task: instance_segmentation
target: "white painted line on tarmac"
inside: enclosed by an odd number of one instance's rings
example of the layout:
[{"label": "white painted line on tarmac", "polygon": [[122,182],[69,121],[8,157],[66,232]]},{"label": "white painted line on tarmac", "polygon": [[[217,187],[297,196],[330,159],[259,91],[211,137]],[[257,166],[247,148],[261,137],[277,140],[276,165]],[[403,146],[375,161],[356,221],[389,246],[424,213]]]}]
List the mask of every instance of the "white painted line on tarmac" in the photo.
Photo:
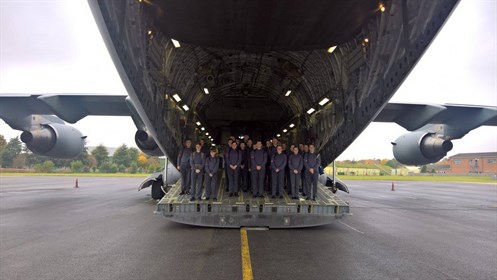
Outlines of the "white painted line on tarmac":
[{"label": "white painted line on tarmac", "polygon": [[418,198],[409,196],[407,198],[412,199],[416,199]]},{"label": "white painted line on tarmac", "polygon": [[345,223],[341,221],[338,222],[353,230],[359,233],[364,234],[365,234],[365,233]]}]

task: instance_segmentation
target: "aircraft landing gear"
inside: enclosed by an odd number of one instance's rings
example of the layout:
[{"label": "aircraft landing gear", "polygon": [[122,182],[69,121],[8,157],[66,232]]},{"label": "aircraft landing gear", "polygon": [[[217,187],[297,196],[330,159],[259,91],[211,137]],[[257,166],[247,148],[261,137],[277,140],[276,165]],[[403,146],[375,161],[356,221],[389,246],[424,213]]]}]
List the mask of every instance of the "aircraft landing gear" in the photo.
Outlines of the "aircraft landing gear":
[{"label": "aircraft landing gear", "polygon": [[161,180],[159,181],[160,180],[153,182],[151,188],[151,197],[154,199],[161,199],[165,194],[165,193],[162,188],[162,182]]}]

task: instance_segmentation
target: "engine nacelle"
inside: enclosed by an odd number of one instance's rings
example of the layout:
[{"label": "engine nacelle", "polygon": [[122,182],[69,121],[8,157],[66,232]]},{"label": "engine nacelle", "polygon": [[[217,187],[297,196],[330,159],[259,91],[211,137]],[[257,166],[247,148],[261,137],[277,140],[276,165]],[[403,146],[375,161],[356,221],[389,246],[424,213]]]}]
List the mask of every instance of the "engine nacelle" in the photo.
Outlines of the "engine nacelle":
[{"label": "engine nacelle", "polygon": [[83,136],[81,132],[73,127],[67,125],[55,123],[45,124],[40,128],[38,128],[28,131],[24,131],[21,135],[21,141],[24,142],[29,149],[36,154],[60,158],[73,158],[78,156],[83,151],[85,143],[85,136]]},{"label": "engine nacelle", "polygon": [[151,135],[145,130],[138,130],[135,134],[135,142],[141,151],[142,151],[148,155],[153,156],[162,156],[164,155]]},{"label": "engine nacelle", "polygon": [[403,164],[410,165],[422,165],[437,162],[447,155],[448,151],[452,150],[453,146],[452,142],[449,140],[445,140],[434,136],[434,134],[422,131],[417,131],[405,134],[397,138],[395,142],[392,142],[393,146],[393,154],[397,161]]}]

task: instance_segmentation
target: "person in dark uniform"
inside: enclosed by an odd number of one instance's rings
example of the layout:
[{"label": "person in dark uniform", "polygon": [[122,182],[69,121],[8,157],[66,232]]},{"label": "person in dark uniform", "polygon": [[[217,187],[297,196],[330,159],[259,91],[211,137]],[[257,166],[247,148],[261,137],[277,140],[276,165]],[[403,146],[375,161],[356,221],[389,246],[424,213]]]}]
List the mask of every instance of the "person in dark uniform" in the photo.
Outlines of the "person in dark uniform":
[{"label": "person in dark uniform", "polygon": [[307,200],[311,199],[316,201],[317,189],[317,185],[318,181],[319,173],[318,171],[321,163],[321,160],[319,154],[315,153],[315,148],[314,144],[309,144],[309,152],[304,159],[304,165],[306,169],[308,183],[307,181]]},{"label": "person in dark uniform", "polygon": [[180,195],[183,195],[189,192],[191,177],[191,170],[189,161],[192,153],[191,144],[191,140],[187,139],[184,143],[184,147],[179,151],[177,159],[177,169],[180,171],[181,175],[181,190]]},{"label": "person in dark uniform", "polygon": [[[301,179],[302,185],[302,194],[305,198],[307,195],[308,185],[308,181],[307,174],[305,166],[304,165],[302,172],[302,181]],[[309,149],[308,145],[303,145],[302,155],[304,160],[309,151]]]},{"label": "person in dark uniform", "polygon": [[267,164],[266,176],[267,184],[266,183],[268,192],[272,190],[272,175],[271,166],[270,168],[272,158],[276,153],[276,147],[278,144],[278,140],[274,137],[273,140],[268,140],[266,143],[268,159]]},{"label": "person in dark uniform", "polygon": [[204,167],[205,172],[204,176],[205,178],[206,196],[206,200],[212,199],[217,202],[218,187],[217,189],[218,183],[218,175],[219,163],[220,159],[217,155],[217,148],[214,147],[210,149],[210,156],[206,158],[205,163],[205,169]]},{"label": "person in dark uniform", "polygon": [[201,200],[203,177],[203,172],[205,161],[205,155],[201,151],[201,144],[197,143],[195,146],[195,152],[193,152],[190,158],[191,174],[191,192],[190,190],[191,197],[190,201],[194,201],[196,199]]},{"label": "person in dark uniform", "polygon": [[253,150],[254,148],[253,144],[253,140],[249,138],[247,141],[247,149],[249,152]]},{"label": "person in dark uniform", "polygon": [[295,146],[293,146],[293,153],[289,156],[288,161],[289,173],[292,199],[297,199],[301,180],[301,175],[304,164],[303,163],[303,158],[301,154],[299,152],[299,148]]},{"label": "person in dark uniform", "polygon": [[252,181],[251,171],[250,158],[251,153],[254,148],[252,139],[249,138],[247,141],[247,148],[246,146],[247,152],[247,158],[248,176],[248,183],[247,185],[250,189],[252,185],[251,181]]},{"label": "person in dark uniform", "polygon": [[201,147],[201,152],[204,153],[205,157],[205,158],[209,157],[209,147],[207,143],[206,144],[205,139],[200,139],[200,143],[202,148]]},{"label": "person in dark uniform", "polygon": [[252,178],[252,193],[254,198],[259,197],[263,197],[264,187],[265,174],[266,170],[267,154],[265,150],[263,149],[261,141],[257,141],[254,149],[251,153],[250,158],[250,162]]},{"label": "person in dark uniform", "polygon": [[246,143],[241,141],[240,146],[241,159],[240,168],[240,177],[241,185],[240,185],[243,192],[247,192],[248,190],[248,167],[249,169],[248,162],[248,152],[246,148]]},{"label": "person in dark uniform", "polygon": [[278,193],[279,198],[283,198],[284,188],[284,184],[285,168],[287,164],[287,156],[283,153],[283,149],[281,145],[278,145],[276,149],[276,154],[273,155],[271,159],[271,170],[272,184],[271,182],[272,190],[272,198],[275,198]]},{"label": "person in dark uniform", "polygon": [[232,144],[234,140],[231,136],[228,141],[228,143],[224,150],[224,162],[225,180],[225,191],[229,191],[229,185],[228,174],[229,166],[227,163],[226,158],[231,148],[231,144]]},{"label": "person in dark uniform", "polygon": [[237,143],[232,141],[231,147],[226,156],[226,163],[228,166],[229,193],[230,197],[234,196],[238,196],[238,185],[240,165],[242,158],[240,150],[237,149]]}]

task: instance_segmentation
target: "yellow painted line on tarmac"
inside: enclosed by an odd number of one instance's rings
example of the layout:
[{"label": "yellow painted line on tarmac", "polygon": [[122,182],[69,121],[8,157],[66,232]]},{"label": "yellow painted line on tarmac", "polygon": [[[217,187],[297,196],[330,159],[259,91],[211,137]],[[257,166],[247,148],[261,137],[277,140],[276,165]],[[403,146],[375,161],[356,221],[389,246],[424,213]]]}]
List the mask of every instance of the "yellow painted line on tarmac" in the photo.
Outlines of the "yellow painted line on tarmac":
[{"label": "yellow painted line on tarmac", "polygon": [[242,270],[243,280],[253,280],[253,275],[252,271],[250,255],[247,231],[245,228],[241,228],[240,232],[241,236],[241,250]]}]

